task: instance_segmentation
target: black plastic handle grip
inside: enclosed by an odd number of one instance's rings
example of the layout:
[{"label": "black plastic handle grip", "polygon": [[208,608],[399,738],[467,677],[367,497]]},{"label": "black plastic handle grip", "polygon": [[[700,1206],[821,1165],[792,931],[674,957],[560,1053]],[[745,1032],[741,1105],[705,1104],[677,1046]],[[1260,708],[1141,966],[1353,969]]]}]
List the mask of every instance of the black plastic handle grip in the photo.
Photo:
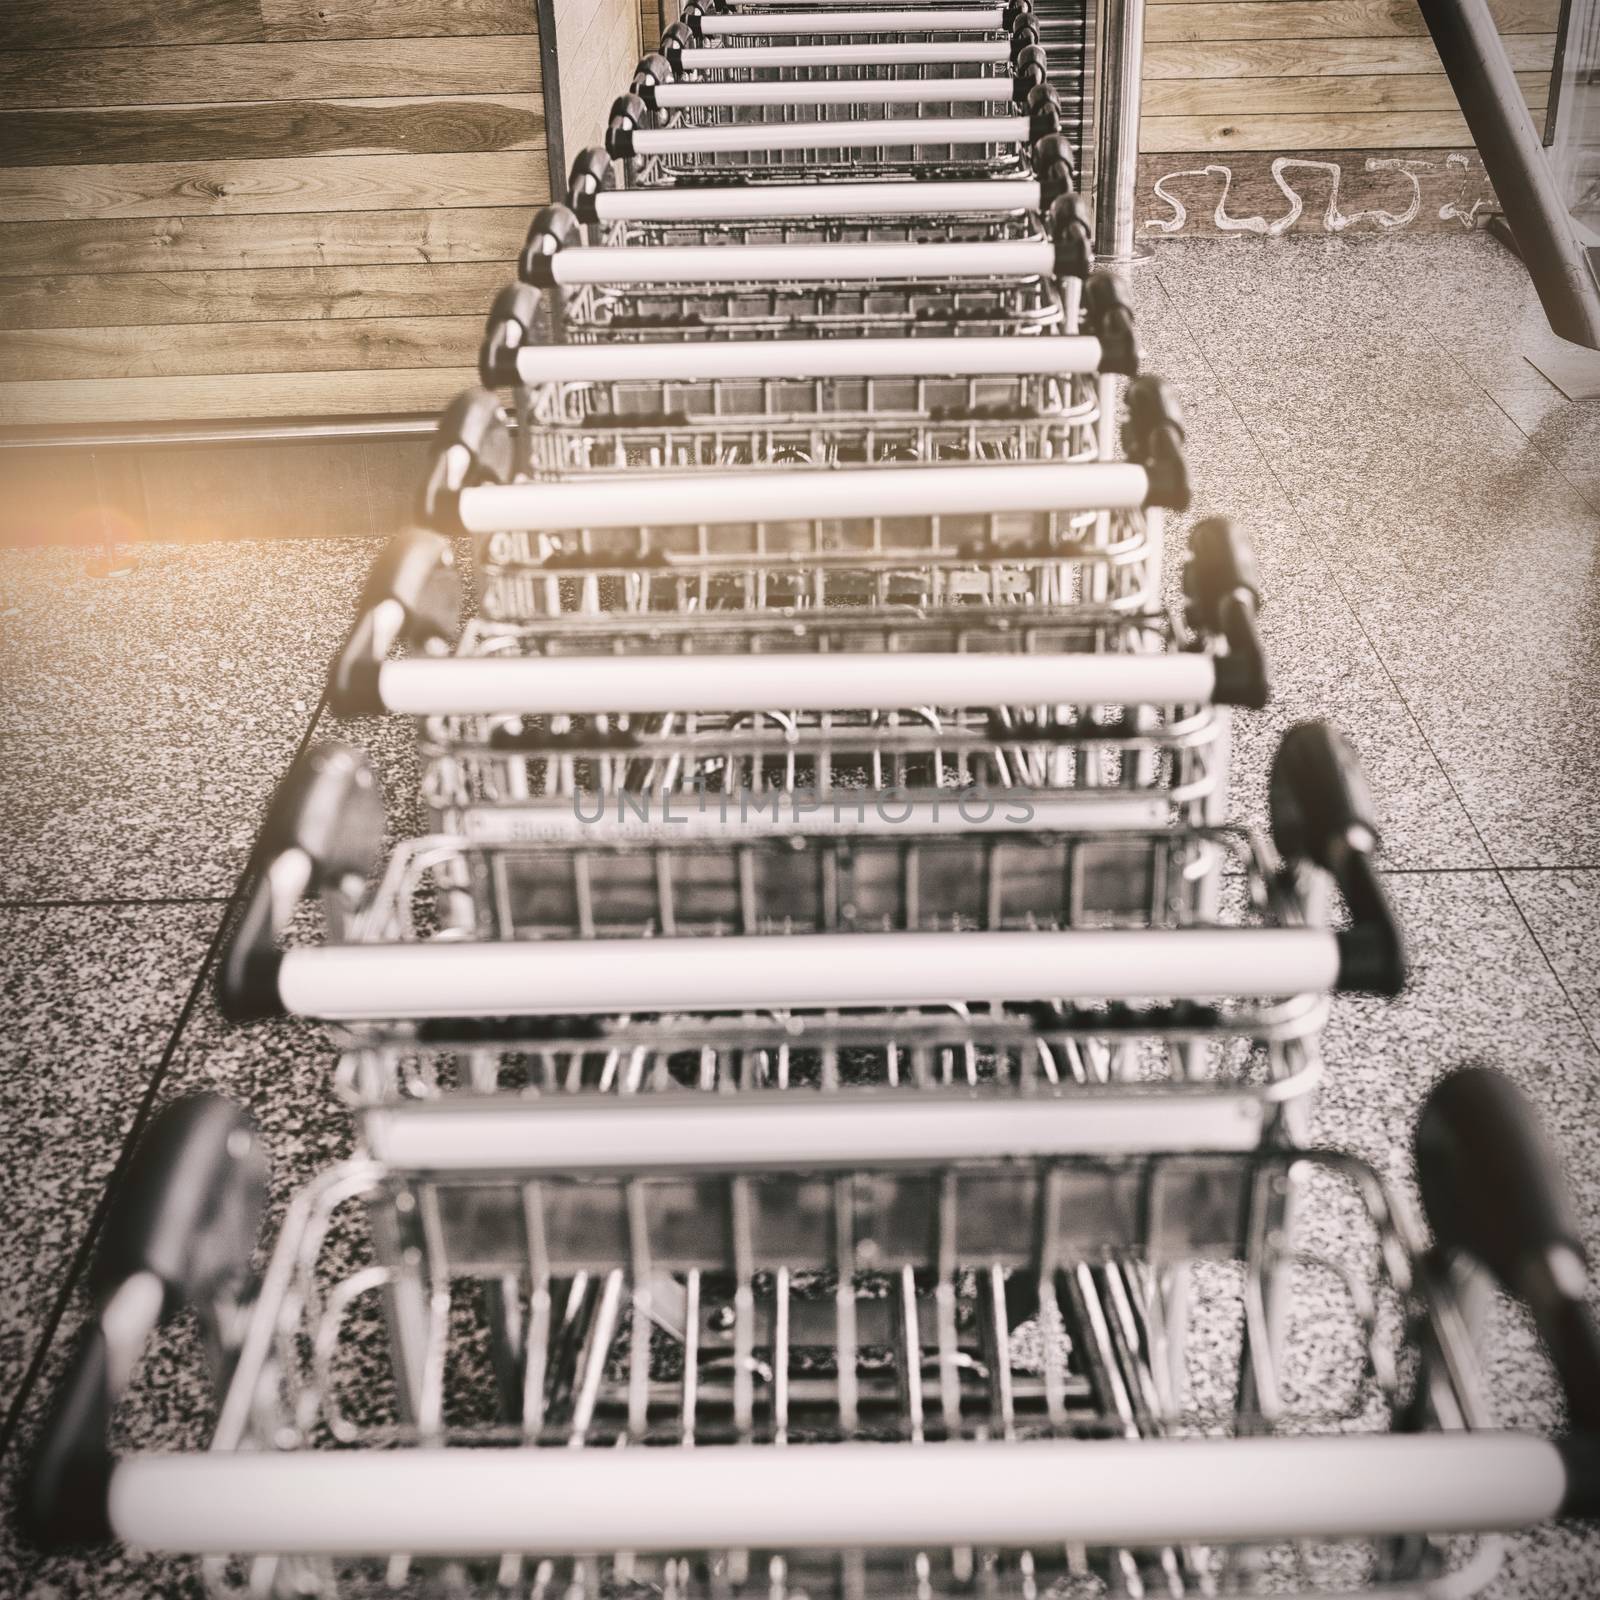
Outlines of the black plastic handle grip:
[{"label": "black plastic handle grip", "polygon": [[[1039,188],[1039,210],[1048,218],[1056,203],[1066,197],[1075,195],[1077,190],[1077,172],[1072,153],[1072,141],[1064,135],[1055,134],[1034,142],[1030,149],[1030,160]],[[1086,238],[1088,234],[1087,218],[1080,211],[1078,219],[1083,222]]]},{"label": "black plastic handle grip", "polygon": [[509,483],[515,471],[515,448],[508,420],[497,396],[487,388],[473,388],[460,393],[443,412],[431,442],[429,466],[420,497],[419,520],[427,527],[452,536],[465,532],[460,519],[459,498],[463,489],[485,483]]},{"label": "black plastic handle grip", "polygon": [[1002,26],[1007,29],[1014,27],[1019,20],[1034,15],[1033,0],[1008,0],[1002,14]]},{"label": "black plastic handle grip", "polygon": [[1185,431],[1181,407],[1167,385],[1155,375],[1140,375],[1128,384],[1125,397],[1127,414],[1122,427],[1122,440],[1127,457],[1145,467],[1148,481],[1145,505],[1180,511],[1189,509],[1191,495],[1184,452]]},{"label": "black plastic handle grip", "polygon": [[1013,87],[1013,102],[1032,110],[1032,96],[1037,90],[1048,87],[1048,62],[1043,48],[1031,46],[1018,53],[1012,65]]},{"label": "black plastic handle grip", "polygon": [[635,67],[629,87],[629,93],[642,99],[653,113],[658,109],[655,94],[658,87],[673,81],[675,74],[672,65],[659,50],[642,56]]},{"label": "black plastic handle grip", "polygon": [[1028,141],[1031,147],[1048,138],[1059,138],[1065,140],[1063,109],[1055,89],[1047,84],[1030,94],[1027,104],[1029,123]]},{"label": "black plastic handle grip", "polygon": [[1260,709],[1267,703],[1270,691],[1265,659],[1257,627],[1260,599],[1259,577],[1253,552],[1245,539],[1226,518],[1213,518],[1200,521],[1192,531],[1183,577],[1189,620],[1197,630],[1226,639],[1228,651],[1216,660],[1217,681],[1214,699],[1219,703]]},{"label": "black plastic handle grip", "polygon": [[1042,38],[1040,29],[1036,20],[1031,14],[1020,14],[1010,26],[1010,62],[1014,68],[1022,53],[1031,46],[1042,46]]},{"label": "black plastic handle grip", "polygon": [[674,22],[662,33],[659,45],[660,52],[667,60],[674,74],[681,76],[683,69],[682,60],[683,50],[696,48],[696,41],[691,31],[680,22]]},{"label": "black plastic handle grip", "polygon": [[1435,1087],[1424,1104],[1415,1138],[1415,1159],[1426,1215],[1440,1246],[1475,1259],[1531,1310],[1560,1376],[1574,1430],[1600,1433],[1600,1331],[1587,1305],[1588,1262],[1580,1228],[1560,1162],[1527,1098],[1506,1076],[1485,1067],[1455,1071]]},{"label": "black plastic handle grip", "polygon": [[680,8],[679,18],[680,24],[689,29],[698,41],[702,35],[702,20],[706,9],[701,0],[686,0]]},{"label": "black plastic handle grip", "polygon": [[[1094,261],[1091,230],[1087,210],[1077,193],[1065,193],[1052,201],[1047,214],[1047,224],[1054,247],[1054,270],[1058,278],[1086,279],[1092,270]],[[1041,150],[1046,151],[1058,142],[1060,136],[1051,136],[1034,147],[1036,171],[1041,159]],[[1057,163],[1046,157],[1043,170],[1050,170]]]},{"label": "black plastic handle grip", "polygon": [[1403,937],[1374,865],[1380,837],[1370,792],[1355,752],[1340,733],[1324,721],[1306,721],[1293,726],[1280,741],[1268,780],[1271,830],[1278,852],[1287,860],[1310,861],[1332,875],[1350,911],[1351,925],[1337,934],[1340,952],[1338,987],[1341,991],[1395,995],[1405,987],[1407,966]]},{"label": "black plastic handle grip", "polygon": [[[110,1538],[107,1501],[113,1463],[109,1443],[111,1417],[149,1335],[191,1305],[209,1310],[236,1296],[246,1282],[265,1203],[266,1170],[256,1129],[245,1112],[219,1095],[201,1094],[170,1103],[156,1114],[116,1188],[88,1279],[95,1311],[58,1389],[31,1461],[21,1507],[23,1535],[37,1548],[61,1549]],[[132,1293],[146,1277],[159,1287],[159,1295]]]},{"label": "black plastic handle grip", "polygon": [[[612,172],[611,158],[600,147],[589,147],[579,153],[572,165],[569,176],[567,205],[582,222],[591,226],[599,222],[595,199],[609,184]],[[659,56],[645,59],[660,60]]]},{"label": "black plastic handle grip", "polygon": [[1132,310],[1125,301],[1120,283],[1110,272],[1096,271],[1085,280],[1082,298],[1082,308],[1086,330],[1098,338],[1101,348],[1099,371],[1103,374],[1115,374],[1131,377],[1138,376],[1141,355]]},{"label": "black plastic handle grip", "polygon": [[638,129],[649,126],[651,119],[650,109],[639,95],[630,93],[619,97],[612,103],[608,117],[604,143],[607,153],[615,160],[629,159],[635,154],[633,136]]},{"label": "black plastic handle grip", "polygon": [[413,646],[454,639],[462,609],[462,589],[450,540],[425,530],[415,528],[392,538],[375,558],[358,606],[357,616],[334,661],[327,688],[329,710],[338,717],[378,715],[384,710],[378,691],[379,668],[395,643]]},{"label": "black plastic handle grip", "polygon": [[534,215],[517,264],[520,280],[548,290],[556,288],[553,270],[553,259],[561,250],[582,243],[582,229],[578,216],[566,205],[554,204],[540,208]]},{"label": "black plastic handle grip", "polygon": [[254,877],[240,917],[226,942],[218,968],[217,992],[220,1009],[230,1021],[245,1022],[284,1015],[277,982],[281,958],[277,942],[293,912],[277,874],[293,858],[303,871],[294,886],[302,896],[337,889],[354,899],[362,886],[381,860],[385,820],[382,788],[366,755],[351,745],[330,741],[313,745],[300,756],[273,794],[258,841]]},{"label": "black plastic handle grip", "polygon": [[507,284],[500,290],[492,303],[479,353],[479,375],[484,389],[511,388],[518,384],[517,354],[531,340],[543,299],[542,291],[528,283]]}]

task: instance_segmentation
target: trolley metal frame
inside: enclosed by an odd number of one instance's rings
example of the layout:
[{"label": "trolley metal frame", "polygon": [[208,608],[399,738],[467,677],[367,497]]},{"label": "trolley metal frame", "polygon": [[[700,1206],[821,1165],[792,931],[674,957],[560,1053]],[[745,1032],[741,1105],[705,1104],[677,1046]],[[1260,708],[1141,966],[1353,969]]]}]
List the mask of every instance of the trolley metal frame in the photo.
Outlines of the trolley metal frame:
[{"label": "trolley metal frame", "polygon": [[[200,1555],[216,1592],[332,1596],[441,1580],[463,1593],[596,1595],[615,1583],[655,1582],[673,1595],[967,1593],[976,1576],[994,1593],[1031,1594],[1060,1579],[1160,1585],[1167,1593],[1467,1595],[1494,1575],[1500,1533],[1600,1509],[1592,1436],[1600,1406],[1600,1351],[1571,1210],[1530,1111],[1504,1080],[1482,1070],[1448,1077],[1423,1107],[1417,1162],[1439,1252],[1429,1256],[1400,1196],[1359,1160],[1313,1149],[1162,1148],[1124,1090],[1015,1104],[971,1101],[927,1156],[908,1155],[892,1117],[817,1101],[783,1150],[747,1146],[748,1103],[698,1097],[663,1107],[412,1108],[391,1112],[381,1152],[331,1170],[293,1199],[260,1288],[245,1276],[266,1189],[254,1129],[226,1100],[204,1095],[168,1108],[141,1149],[98,1261],[99,1311],[34,1456],[27,1513],[36,1541],[99,1537]],[[198,1454],[110,1456],[107,1421],[151,1332],[188,1303],[212,1332],[223,1404],[211,1449]],[[1485,1268],[1529,1301],[1554,1351],[1576,1432],[1565,1442],[1491,1431],[1474,1359],[1470,1283]],[[1192,1308],[1233,1354],[1232,1380],[1166,1374],[1162,1299],[1139,1292],[1172,1266],[1203,1275],[1206,1295]],[[521,1311],[511,1370],[495,1373],[484,1342],[480,1290]],[[1295,1179],[1318,1191],[1324,1228],[1279,1232],[1282,1191]],[[681,1336],[663,1341],[653,1313],[657,1284],[683,1286]],[[1314,1285],[1319,1313],[1267,1330],[1270,1304]],[[1526,1205],[1479,1205],[1483,1178],[1498,1197],[1527,1185]],[[668,1119],[682,1131],[691,1169],[658,1136]]]}]

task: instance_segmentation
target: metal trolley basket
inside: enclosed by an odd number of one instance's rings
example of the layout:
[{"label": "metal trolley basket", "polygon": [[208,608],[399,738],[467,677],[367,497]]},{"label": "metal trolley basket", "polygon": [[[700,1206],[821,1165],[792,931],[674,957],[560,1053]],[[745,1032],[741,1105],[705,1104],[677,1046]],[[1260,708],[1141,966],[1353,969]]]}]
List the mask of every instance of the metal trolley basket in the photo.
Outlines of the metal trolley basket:
[{"label": "metal trolley basket", "polygon": [[1040,340],[957,338],[814,340],[791,339],[568,345],[550,339],[542,292],[525,283],[506,287],[492,307],[479,362],[485,385],[515,390],[519,471],[535,476],[648,468],[832,465],[894,461],[1085,460],[1114,454],[1115,375],[1135,376],[1139,357],[1131,315],[1110,275],[1094,274],[1084,287],[1084,334]]},{"label": "metal trolley basket", "polygon": [[1049,330],[1076,333],[1082,282],[1093,266],[1087,227],[1075,198],[1068,195],[1051,207],[1049,239],[983,239],[967,242],[812,243],[778,245],[584,246],[580,218],[565,206],[547,206],[536,215],[520,261],[521,277],[559,300],[561,337],[574,342],[791,336],[1030,335]]},{"label": "metal trolley basket", "polygon": [[[413,1098],[706,1093],[981,1090],[1025,1096],[1117,1082],[1177,1093],[1195,1112],[1185,1136],[1206,1138],[1207,1096],[1229,1096],[1220,1125],[1268,1139],[1299,1126],[1322,1071],[1317,1041],[1331,989],[1396,991],[1405,977],[1399,934],[1365,855],[1338,856],[1336,838],[1367,837],[1365,812],[1318,819],[1316,836],[1300,834],[1289,790],[1327,782],[1314,754],[1326,731],[1308,727],[1292,738],[1276,810],[1288,862],[1240,829],[1188,827],[991,827],[947,800],[943,831],[902,823],[908,804],[874,828],[880,800],[858,806],[845,833],[819,805],[797,820],[781,802],[748,812],[682,801],[666,821],[641,806],[577,826],[575,807],[485,808],[460,819],[460,832],[413,840],[394,851],[371,893],[362,890],[381,853],[381,807],[364,762],[345,746],[318,746],[276,798],[262,839],[263,881],[224,957],[223,1004],[238,1019],[294,1010],[340,1023],[347,1045],[339,1076],[348,1100],[365,1111]],[[322,895],[332,946],[276,948],[304,892]],[[1326,928],[1325,873],[1331,863],[1355,922],[1338,934]],[[907,1116],[909,1146],[937,1131]]]},{"label": "metal trolley basket", "polygon": [[649,188],[617,186],[615,162],[598,147],[576,157],[569,176],[567,204],[584,224],[590,244],[616,246],[748,244],[972,242],[1043,239],[1050,236],[1042,217],[1057,200],[1072,193],[1072,173],[1063,162],[1043,175],[967,181],[917,178],[877,181],[664,184]]},{"label": "metal trolley basket", "polygon": [[[622,795],[716,803],[853,808],[893,790],[916,813],[955,827],[957,801],[1008,805],[1039,825],[1147,828],[1223,820],[1227,796],[1229,706],[1264,704],[1268,683],[1255,625],[1255,583],[1248,550],[1225,522],[1199,524],[1185,572],[1190,627],[1167,615],[1101,605],[980,605],[955,599],[943,608],[864,604],[799,612],[746,591],[744,609],[678,610],[627,612],[568,611],[524,624],[471,619],[457,637],[460,598],[448,543],[417,533],[380,554],[330,680],[329,703],[340,714],[400,713],[420,717],[425,789],[440,828],[455,830],[466,813],[528,811],[552,813],[525,827],[547,837],[573,805],[608,807]],[[414,647],[410,659],[385,659],[397,638]],[[959,593],[962,572],[944,578]]]},{"label": "metal trolley basket", "polygon": [[[757,470],[731,463],[717,472],[615,471],[615,453],[608,468],[512,483],[518,449],[492,393],[470,390],[448,409],[437,432],[422,508],[427,524],[444,535],[472,535],[482,614],[492,621],[529,620],[575,610],[619,619],[744,611],[771,620],[777,611],[814,612],[833,606],[892,608],[909,622],[980,606],[1056,607],[1088,602],[1126,612],[1159,610],[1165,511],[1189,505],[1180,415],[1158,379],[1141,378],[1129,387],[1124,461],[865,462],[856,470],[772,462]],[[662,434],[701,450],[725,423],[690,424],[668,421],[633,431],[635,444]],[[957,418],[946,424],[890,423],[884,440],[972,436],[973,422]],[[536,467],[574,465],[565,434],[521,446]],[[744,435],[758,451],[770,442],[771,426],[758,421]],[[803,424],[805,433],[826,447],[828,436],[819,417]],[[576,462],[592,461],[595,445],[578,443]],[[1041,420],[1032,436],[1042,442],[1055,425]]]},{"label": "metal trolley basket", "polygon": [[[396,1109],[368,1158],[331,1170],[293,1200],[259,1290],[246,1283],[264,1181],[253,1129],[230,1103],[208,1095],[170,1106],[142,1145],[96,1262],[100,1313],[61,1390],[28,1478],[30,1531],[42,1543],[99,1538],[200,1555],[214,1593],[325,1597],[387,1592],[592,1597],[642,1586],[673,1596],[1072,1594],[1465,1596],[1493,1576],[1499,1532],[1600,1509],[1594,1445],[1600,1377],[1575,1224],[1529,1110],[1504,1080],[1481,1070],[1448,1078],[1423,1109],[1417,1163],[1440,1251],[1427,1255],[1399,1197],[1359,1161],[1318,1150],[1168,1149],[1139,1139],[1125,1092],[1038,1099],[1025,1109],[974,1100],[932,1149],[911,1156],[885,1117],[821,1102],[780,1153],[718,1131],[749,1123],[739,1097],[592,1112],[579,1101],[483,1117],[470,1106]],[[188,1303],[212,1331],[223,1403],[210,1450],[111,1457],[106,1423],[152,1330]],[[1530,1301],[1555,1353],[1575,1431],[1563,1442],[1490,1430],[1476,1373],[1464,1283],[1481,1264]],[[1140,1284],[1176,1264],[1203,1278],[1207,1363],[1174,1370]],[[514,1348],[485,1337],[489,1289],[521,1314]],[[656,1317],[656,1285],[681,1285],[674,1331]],[[1279,1197],[1293,1179],[1309,1194],[1286,1232]]]},{"label": "metal trolley basket", "polygon": [[680,13],[679,24],[695,37],[709,43],[721,42],[748,47],[816,44],[842,39],[868,43],[907,44],[931,43],[950,38],[1007,39],[1031,18],[1031,5],[1012,3],[988,6],[827,6],[796,8],[774,7],[764,11],[701,4],[699,0],[689,0]]},{"label": "metal trolley basket", "polygon": [[[959,1076],[1021,1091],[1111,1080],[1236,1090],[1254,1097],[1256,1135],[1291,1112],[1318,1081],[1315,1036],[1332,990],[1395,992],[1405,979],[1401,940],[1371,862],[1372,816],[1348,752],[1324,726],[1307,724],[1286,739],[1274,773],[1274,822],[1282,857],[1244,829],[1146,825],[1106,804],[1099,820],[966,815],[950,800],[940,826],[907,811],[877,821],[882,796],[847,807],[843,827],[827,805],[730,809],[683,800],[675,820],[619,804],[617,821],[561,805],[484,806],[459,819],[461,831],[401,844],[367,892],[382,851],[382,803],[366,762],[346,746],[317,746],[276,797],[261,844],[262,877],[223,959],[223,1006],[237,1020],[294,1013],[341,1024],[359,1051],[346,1082],[378,1101],[441,1087],[542,1092],[558,1056],[565,1088],[611,1090],[861,1085],[926,1087]],[[322,896],[330,942],[278,948],[300,896]],[[1325,871],[1334,874],[1352,921],[1338,931],[1325,924]]]}]

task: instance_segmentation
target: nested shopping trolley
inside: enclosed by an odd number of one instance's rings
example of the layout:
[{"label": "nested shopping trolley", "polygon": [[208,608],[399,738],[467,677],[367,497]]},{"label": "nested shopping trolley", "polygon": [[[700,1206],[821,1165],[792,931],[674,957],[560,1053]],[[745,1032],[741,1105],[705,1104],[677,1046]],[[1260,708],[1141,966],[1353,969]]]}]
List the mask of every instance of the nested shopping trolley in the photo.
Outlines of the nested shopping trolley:
[{"label": "nested shopping trolley", "polygon": [[1027,173],[1035,164],[1035,143],[1061,137],[1061,107],[1049,90],[1030,106],[979,115],[935,115],[939,101],[903,107],[901,101],[851,101],[836,109],[876,114],[829,118],[826,103],[807,107],[809,118],[712,118],[652,111],[642,95],[621,94],[606,119],[605,150],[626,172],[629,186],[651,187],[714,178],[759,182],[803,176],[849,182],[875,178],[991,179]]},{"label": "nested shopping trolley", "polygon": [[[521,1094],[792,1088],[918,1091],[963,1084],[1021,1094],[1115,1081],[1248,1102],[1257,1139],[1295,1119],[1321,1074],[1317,1039],[1331,991],[1395,992],[1404,980],[1403,942],[1373,866],[1376,831],[1357,767],[1331,729],[1307,723],[1285,738],[1272,778],[1274,844],[1235,826],[1138,826],[1108,802],[1097,819],[956,795],[918,810],[902,796],[735,798],[612,794],[594,811],[585,802],[485,804],[458,818],[458,830],[406,841],[382,863],[383,802],[369,765],[349,746],[315,746],[278,793],[261,840],[261,875],[223,957],[223,1008],[238,1021],[297,1013],[339,1025],[349,1044],[343,1082],[366,1108],[452,1090],[514,1100]],[[320,897],[326,914],[325,943],[281,945],[302,896]],[[1347,906],[1348,926],[1328,923],[1329,874]]]},{"label": "nested shopping trolley", "polygon": [[[837,432],[828,413],[755,414],[741,427],[731,417],[649,416],[618,427],[622,449],[570,424],[518,444],[492,391],[468,391],[447,409],[436,432],[421,508],[424,524],[445,535],[471,535],[483,616],[505,623],[578,612],[663,626],[720,613],[799,614],[848,605],[934,625],[952,609],[976,629],[986,608],[1057,608],[1085,602],[1122,614],[1160,610],[1165,513],[1189,506],[1181,413],[1161,382],[1146,375],[1129,384],[1119,459],[903,460],[909,446],[1005,445],[1009,421],[1015,450],[1064,440],[1075,456],[1088,450],[1074,416],[1003,419],[997,427],[966,410],[945,418],[888,412],[879,426],[861,409]],[[567,370],[648,371],[652,347],[620,354],[606,349]],[[707,359],[706,370],[756,369],[747,347],[726,362],[721,348]],[[558,347],[515,358],[554,371],[564,359]],[[695,455],[649,471],[656,448]],[[1104,439],[1112,419],[1096,403],[1093,437]],[[870,453],[857,469],[840,471],[839,455]],[[862,360],[854,343],[840,345],[843,367]],[[720,439],[735,459],[708,459]],[[883,363],[916,372],[886,352]],[[712,404],[729,397],[711,383]]]},{"label": "nested shopping trolley", "polygon": [[[401,1108],[365,1157],[325,1172],[292,1200],[260,1284],[247,1277],[264,1187],[258,1138],[244,1114],[214,1095],[175,1103],[153,1125],[113,1206],[95,1267],[96,1313],[30,1463],[26,1513],[36,1543],[107,1541],[198,1555],[215,1594],[324,1597],[365,1594],[838,1596],[1092,1594],[1466,1596],[1493,1578],[1501,1533],[1599,1512],[1600,1367],[1579,1231],[1530,1111],[1505,1080],[1481,1069],[1449,1076],[1423,1107],[1415,1156],[1436,1248],[1428,1252],[1401,1196],[1358,1159],[1315,1148],[1268,1150],[1226,1136],[1163,1145],[1120,1090],[1006,1106],[974,1097],[922,1151],[908,1152],[889,1118],[819,1101],[775,1149],[738,1097],[648,1107]],[[156,1325],[192,1304],[212,1334],[221,1403],[209,1450],[111,1455],[108,1421]],[[1495,1430],[1475,1364],[1471,1286],[1489,1273],[1530,1304],[1549,1342],[1568,1402],[1570,1434],[1558,1440]],[[1137,1316],[1129,1282],[1177,1261],[1204,1279],[1205,1351],[1172,1376],[1159,1356],[1164,1331]],[[489,1287],[521,1313],[513,1349],[488,1338],[482,1307]],[[1291,1180],[1317,1193],[1287,1231],[1265,1225]],[[667,1330],[654,1285],[680,1283]],[[1278,1298],[1289,1307],[1277,1336],[1264,1326]]]},{"label": "nested shopping trolley", "polygon": [[[985,9],[981,27],[916,27],[935,7],[915,8],[912,25],[895,25],[909,8],[855,8],[855,19],[835,17],[830,27],[797,29],[793,19],[810,11],[810,22],[822,8],[803,8],[790,14],[789,29],[782,35],[749,31],[755,15],[747,16],[744,37],[734,31],[740,24],[700,14],[673,22],[661,33],[660,50],[675,77],[722,83],[913,80],[922,77],[1002,77],[1024,74],[1028,90],[1044,80],[1040,27],[1024,7]],[[971,9],[942,7],[948,24],[951,12]]]},{"label": "nested shopping trolley", "polygon": [[[901,826],[920,816],[957,827],[956,801],[1017,814],[1018,824],[1142,829],[1224,820],[1228,799],[1230,707],[1265,703],[1268,677],[1255,626],[1256,588],[1247,548],[1227,523],[1201,523],[1185,571],[1187,618],[1097,604],[947,604],[943,615],[906,603],[797,610],[774,604],[697,611],[671,607],[625,614],[574,610],[511,624],[475,618],[463,625],[450,545],[421,532],[396,542],[380,556],[330,679],[330,705],[343,715],[404,714],[419,719],[425,790],[438,827],[549,836],[576,805],[605,812],[640,796],[748,811],[750,805],[852,812],[892,791]],[[409,657],[388,659],[395,641],[411,646]]]},{"label": "nested shopping trolley", "polygon": [[555,337],[541,291],[528,284],[508,285],[493,302],[479,358],[484,385],[513,391],[516,412],[516,470],[531,477],[622,471],[956,461],[1081,461],[1116,456],[1116,377],[1137,375],[1139,353],[1131,314],[1109,274],[1094,274],[1084,287],[1083,334],[1036,340],[961,337],[677,341],[566,344]]},{"label": "nested shopping trolley", "polygon": [[1074,173],[1065,160],[1045,164],[1043,173],[976,180],[915,178],[893,181],[708,182],[625,188],[617,182],[617,164],[596,146],[576,157],[569,176],[567,203],[585,227],[587,243],[598,245],[664,245],[970,242],[1041,240],[1051,236],[1045,218],[1056,201],[1074,193]]},{"label": "nested shopping trolley", "polygon": [[520,258],[520,275],[559,302],[562,336],[573,342],[799,336],[1035,335],[1045,331],[1076,332],[1083,281],[1093,267],[1086,217],[1075,195],[1064,195],[1049,208],[1044,237],[832,242],[824,232],[805,242],[768,245],[727,241],[715,244],[593,246],[582,243],[583,224],[567,206],[551,205],[537,212]]}]

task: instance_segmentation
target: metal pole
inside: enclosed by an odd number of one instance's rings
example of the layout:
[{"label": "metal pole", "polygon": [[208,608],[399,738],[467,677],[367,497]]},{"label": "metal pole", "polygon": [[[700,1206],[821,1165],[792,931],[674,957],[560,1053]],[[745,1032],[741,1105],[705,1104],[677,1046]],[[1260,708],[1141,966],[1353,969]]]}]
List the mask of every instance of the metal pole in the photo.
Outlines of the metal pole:
[{"label": "metal pole", "polygon": [[1600,286],[1588,254],[1574,227],[1486,0],[1418,0],[1421,11],[1521,256],[1537,291],[1552,330],[1561,337],[1591,349],[1600,349]]},{"label": "metal pole", "polygon": [[1145,10],[1144,0],[1100,0],[1097,34],[1099,92],[1095,123],[1095,238],[1098,258],[1111,264],[1128,264],[1148,258],[1150,251],[1135,241],[1135,207]]}]

